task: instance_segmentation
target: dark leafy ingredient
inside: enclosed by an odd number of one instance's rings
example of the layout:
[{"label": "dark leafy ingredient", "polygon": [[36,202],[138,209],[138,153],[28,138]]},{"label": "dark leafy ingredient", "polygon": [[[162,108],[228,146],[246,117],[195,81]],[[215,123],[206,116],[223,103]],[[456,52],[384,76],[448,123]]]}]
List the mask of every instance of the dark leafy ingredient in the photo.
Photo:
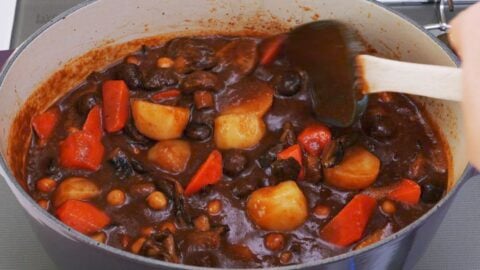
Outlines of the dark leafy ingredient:
[{"label": "dark leafy ingredient", "polygon": [[131,157],[130,162],[134,171],[140,174],[144,174],[150,171],[150,167],[149,169],[146,165],[144,165],[139,161]]},{"label": "dark leafy ingredient", "polygon": [[270,166],[277,158],[277,154],[282,151],[285,147],[285,145],[283,144],[277,144],[271,148],[265,153],[258,158],[258,162],[259,164],[262,168],[266,168]]},{"label": "dark leafy ingredient", "polygon": [[155,185],[157,189],[161,191],[173,202],[175,217],[177,222],[183,226],[192,224],[192,219],[190,213],[187,211],[183,188],[181,184],[176,180],[174,178],[165,176],[166,177],[160,178],[155,180]]},{"label": "dark leafy ingredient", "polygon": [[272,80],[277,95],[282,96],[289,97],[294,95],[300,91],[302,87],[302,79],[299,73],[293,70],[289,70],[282,74],[276,75]]},{"label": "dark leafy ingredient", "polygon": [[309,155],[307,155],[306,160],[306,173],[305,180],[309,182],[316,183],[320,182],[322,178],[322,166],[319,158],[315,156]]},{"label": "dark leafy ingredient", "polygon": [[239,150],[230,150],[225,152],[224,151],[223,158],[224,162],[223,167],[224,173],[230,176],[235,176],[239,174],[246,168],[248,161],[247,157]]},{"label": "dark leafy ingredient", "polygon": [[206,140],[210,138],[212,134],[212,130],[210,126],[206,124],[192,122],[187,125],[185,132],[185,135],[189,138],[198,141],[202,141]]},{"label": "dark leafy ingredient", "polygon": [[157,90],[170,86],[177,84],[178,80],[177,76],[175,74],[172,70],[168,69],[156,69],[149,72],[145,75],[143,83],[144,87],[150,90]]},{"label": "dark leafy ingredient", "polygon": [[341,144],[339,140],[331,140],[325,147],[322,153],[320,158],[322,166],[325,168],[330,168],[335,166],[341,162],[343,158],[344,154],[344,148],[342,144]]},{"label": "dark leafy ingredient", "polygon": [[197,90],[206,90],[217,91],[223,88],[223,83],[218,77],[218,76],[213,73],[205,71],[196,71],[186,76],[181,85],[182,90],[188,93],[192,93]]},{"label": "dark leafy ingredient", "polygon": [[122,150],[118,148],[116,148],[110,155],[108,159],[115,169],[116,171],[117,176],[118,176],[122,179],[133,175],[134,173],[134,169],[126,153]]},{"label": "dark leafy ingredient", "polygon": [[77,110],[82,116],[86,116],[90,111],[92,108],[98,105],[101,105],[101,98],[99,94],[97,93],[91,92],[83,95],[79,97],[79,98],[76,105]]},{"label": "dark leafy ingredient", "polygon": [[124,80],[130,89],[138,89],[142,87],[142,74],[138,66],[134,64],[127,63],[123,63],[118,66],[117,67],[116,74],[116,78],[120,80]]},{"label": "dark leafy ingredient", "polygon": [[297,179],[298,176],[301,170],[301,166],[300,165],[294,158],[291,157],[287,159],[280,159],[273,162],[271,166],[272,168],[272,174],[276,179],[276,180],[280,182],[282,181],[293,180]]},{"label": "dark leafy ingredient", "polygon": [[291,122],[287,122],[283,124],[282,129],[282,133],[280,137],[280,142],[284,143],[287,145],[294,145],[296,142],[296,137],[295,132],[293,126]]},{"label": "dark leafy ingredient", "polygon": [[421,185],[421,200],[425,203],[435,203],[439,201],[442,197],[444,192],[444,189],[437,186],[433,184],[427,183]]},{"label": "dark leafy ingredient", "polygon": [[141,254],[151,257],[157,258],[166,261],[175,263],[179,263],[179,258],[177,254],[175,241],[173,235],[168,232],[163,232],[158,234],[154,234],[147,239],[143,245],[141,250]]}]

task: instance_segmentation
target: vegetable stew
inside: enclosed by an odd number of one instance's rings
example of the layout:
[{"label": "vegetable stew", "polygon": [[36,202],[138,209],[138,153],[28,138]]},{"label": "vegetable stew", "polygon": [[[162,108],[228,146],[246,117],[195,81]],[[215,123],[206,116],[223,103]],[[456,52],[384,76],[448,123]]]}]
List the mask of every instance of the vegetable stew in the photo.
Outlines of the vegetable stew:
[{"label": "vegetable stew", "polygon": [[411,98],[405,95],[386,93],[371,96],[365,114],[349,128],[334,128],[315,120],[309,96],[309,80],[304,72],[293,67],[284,56],[284,34],[265,38],[213,36],[176,38],[156,47],[145,47],[102,71],[94,72],[83,83],[32,119],[33,136],[27,158],[26,174],[31,195],[47,211],[72,228],[100,242],[141,255],[176,263],[215,267],[261,267],[287,265],[318,260],[370,245],[401,229],[417,219],[442,198],[447,186],[448,163],[443,142],[427,116]]}]

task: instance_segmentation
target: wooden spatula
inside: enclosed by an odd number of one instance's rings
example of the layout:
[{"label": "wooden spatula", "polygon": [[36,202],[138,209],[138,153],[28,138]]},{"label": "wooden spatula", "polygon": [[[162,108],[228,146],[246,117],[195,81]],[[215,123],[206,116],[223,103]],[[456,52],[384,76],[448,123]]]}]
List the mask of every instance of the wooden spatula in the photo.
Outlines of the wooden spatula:
[{"label": "wooden spatula", "polygon": [[299,68],[306,71],[311,83],[311,96],[317,118],[332,125],[343,127],[349,126],[364,112],[367,102],[367,94],[382,92],[396,92],[457,101],[461,101],[461,70],[457,68],[410,63],[385,59],[365,54],[367,50],[357,34],[347,26],[337,21],[326,20],[314,22],[299,26],[290,32],[286,42],[286,50],[287,56],[292,63]]}]

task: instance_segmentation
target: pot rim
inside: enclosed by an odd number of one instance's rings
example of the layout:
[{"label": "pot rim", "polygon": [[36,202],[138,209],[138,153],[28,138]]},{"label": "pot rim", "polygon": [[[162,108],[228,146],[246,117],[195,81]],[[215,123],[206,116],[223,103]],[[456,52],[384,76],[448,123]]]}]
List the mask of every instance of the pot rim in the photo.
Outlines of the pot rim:
[{"label": "pot rim", "polygon": [[[216,269],[172,263],[137,255],[129,252],[100,243],[70,228],[61,222],[38,205],[33,199],[21,186],[13,175],[2,152],[0,154],[0,170],[3,170],[5,174],[5,180],[11,189],[19,192],[26,202],[33,210],[40,214],[40,218],[52,229],[75,241],[81,242],[87,244],[92,248],[96,248],[100,250],[124,257],[126,259],[144,264],[155,266],[168,267],[172,269]],[[354,250],[318,261],[313,261],[305,263],[286,266],[267,268],[274,270],[287,270],[324,265],[347,259],[351,259],[358,255],[380,247],[395,239],[405,237],[409,232],[414,230],[422,224],[457,193],[458,189],[462,186],[467,179],[475,175],[475,170],[471,165],[467,164],[461,176],[453,187],[437,204],[415,221],[392,235],[367,247],[358,250]],[[36,31],[17,47],[4,65],[0,73],[0,96],[5,78],[10,68],[20,54],[39,36],[53,25],[62,20],[66,17],[92,4],[102,0],[86,0],[62,13],[57,16],[41,27]],[[456,55],[443,43],[442,43],[427,30],[411,19],[385,5],[374,0],[362,0],[378,6],[395,16],[413,25],[430,38],[436,45],[441,47],[458,67],[460,62]],[[229,268],[229,270],[233,270],[236,268]]]}]

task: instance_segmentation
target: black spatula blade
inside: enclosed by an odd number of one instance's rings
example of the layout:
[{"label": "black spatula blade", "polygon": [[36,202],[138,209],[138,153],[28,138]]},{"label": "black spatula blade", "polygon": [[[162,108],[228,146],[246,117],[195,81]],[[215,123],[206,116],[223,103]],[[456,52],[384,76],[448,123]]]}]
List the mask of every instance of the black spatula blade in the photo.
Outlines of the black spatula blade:
[{"label": "black spatula blade", "polygon": [[301,25],[290,32],[286,42],[286,54],[292,64],[306,72],[312,85],[310,92],[316,116],[319,120],[335,126],[346,127],[351,125],[365,109],[367,102],[366,98],[357,89],[357,81],[355,63],[355,56],[366,51],[364,46],[357,34],[345,25],[337,21],[325,20]]}]

